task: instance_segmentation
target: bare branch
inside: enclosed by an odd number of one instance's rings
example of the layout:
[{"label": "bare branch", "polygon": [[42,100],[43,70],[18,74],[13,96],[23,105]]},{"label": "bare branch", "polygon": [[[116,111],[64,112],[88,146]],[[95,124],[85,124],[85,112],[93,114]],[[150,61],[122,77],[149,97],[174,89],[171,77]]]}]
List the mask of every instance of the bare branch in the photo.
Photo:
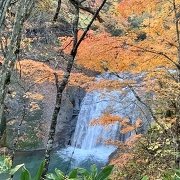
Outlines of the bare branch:
[{"label": "bare branch", "polygon": [[141,50],[141,52],[148,52],[154,54],[160,55],[163,56],[171,62],[180,70],[180,64],[177,63],[171,58],[166,54],[162,52],[157,51],[148,49],[145,49],[141,47],[132,45],[130,44],[126,44],[132,47],[134,47]]},{"label": "bare branch", "polygon": [[[79,5],[79,8],[90,13],[90,14],[94,15],[95,13],[93,9],[89,7],[85,7],[81,5]],[[104,22],[104,20],[100,17],[99,13],[96,18],[97,18],[100,23]]]},{"label": "bare branch", "polygon": [[56,10],[56,12],[53,18],[53,21],[56,22],[60,11],[61,5],[61,0],[58,0],[58,4]]}]

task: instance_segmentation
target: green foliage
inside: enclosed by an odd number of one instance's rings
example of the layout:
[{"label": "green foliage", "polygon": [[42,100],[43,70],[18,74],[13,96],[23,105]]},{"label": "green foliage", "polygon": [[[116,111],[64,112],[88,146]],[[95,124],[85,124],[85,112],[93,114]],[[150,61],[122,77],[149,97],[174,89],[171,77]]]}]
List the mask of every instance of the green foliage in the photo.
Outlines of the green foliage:
[{"label": "green foliage", "polygon": [[179,180],[180,178],[180,169],[173,169],[170,171],[166,171],[164,175],[163,180]]},{"label": "green foliage", "polygon": [[148,176],[145,176],[141,179],[144,180],[148,180],[149,179]]},{"label": "green foliage", "polygon": [[35,177],[31,180],[39,180],[40,178],[44,167],[45,161],[42,161],[37,171]]},{"label": "green foliage", "polygon": [[[80,179],[87,180],[108,180],[108,178],[112,172],[114,165],[111,165],[107,166],[104,168],[98,173],[98,170],[95,164],[91,166],[91,172],[89,172],[85,169],[83,168],[79,168],[75,169],[70,172],[69,176],[67,176],[61,171],[57,169],[55,169],[56,175],[54,174],[47,174],[46,177],[51,180],[62,180],[66,179],[77,180],[82,180]],[[80,177],[78,177],[78,174],[80,174]],[[83,178],[80,178],[81,177]]]},{"label": "green foliage", "polygon": [[[74,169],[70,172],[68,176],[64,175],[66,174],[60,170],[56,168],[55,171],[56,174],[52,174],[52,173],[46,175],[46,178],[50,180],[65,180],[63,179],[72,180],[108,180],[108,178],[112,172],[114,165],[110,165],[103,168],[98,174],[98,170],[95,164],[90,167],[91,172],[88,172],[86,169],[82,168],[78,168]],[[0,174],[5,173],[11,175],[12,175],[18,170],[22,167],[22,171],[20,176],[20,180],[40,180],[45,162],[46,161],[42,161],[34,177],[32,179],[32,176],[30,172],[26,168],[23,164],[18,165],[13,168],[11,168],[12,166],[12,162],[10,157],[8,157],[0,156]]]},{"label": "green foliage", "polygon": [[67,179],[76,180],[80,180],[82,179],[78,178],[78,173],[77,169],[72,170],[69,175],[70,176],[66,176],[63,172],[56,168],[55,170],[56,174],[57,175],[50,173],[52,174],[47,174],[46,177],[51,180],[62,180]]},{"label": "green foliage", "polygon": [[[165,172],[165,173],[162,180],[180,180],[180,169],[172,169],[174,170],[170,171]],[[143,177],[142,180],[149,180],[149,178],[147,175]]]},{"label": "green foliage", "polygon": [[111,165],[107,166],[98,173],[98,171],[96,166],[95,164],[91,166],[91,172],[89,173],[86,169],[82,168],[78,168],[78,172],[83,176],[84,180],[104,180],[108,179],[108,178],[111,173],[113,169],[114,165]]},{"label": "green foliage", "polygon": [[12,167],[12,161],[10,157],[0,156],[0,174],[2,174],[3,173],[12,175],[17,171],[23,166],[25,165],[23,164],[18,165],[13,168]]},{"label": "green foliage", "polygon": [[91,16],[90,16],[87,14],[83,12],[80,16],[79,21],[79,28],[86,28],[87,24],[89,24],[90,20],[91,20]]},{"label": "green foliage", "polygon": [[22,169],[21,175],[21,179],[19,180],[40,180],[40,179],[43,169],[45,161],[42,161],[36,173],[35,177],[31,178],[31,175],[29,171],[24,167]]},{"label": "green foliage", "polygon": [[10,157],[8,157],[0,156],[0,174],[5,173],[11,175],[12,175],[22,167],[22,171],[20,176],[20,180],[40,180],[41,175],[43,170],[44,165],[44,161],[42,161],[37,171],[35,176],[33,177],[35,178],[31,178],[31,175],[29,171],[25,168],[24,164],[17,165],[13,168],[11,168],[12,166],[12,161]]},{"label": "green foliage", "polygon": [[179,152],[174,152],[174,145],[171,139],[172,130],[174,130],[173,125],[166,128],[166,133],[161,130],[157,124],[153,123],[151,127],[147,131],[144,135],[135,142],[132,147],[125,144],[122,144],[116,154],[115,159],[112,163],[116,165],[114,170],[111,176],[113,180],[113,178],[118,178],[123,180],[125,179],[148,180],[156,178],[157,179],[171,180],[175,180],[174,177],[177,176],[176,178],[180,177],[180,173],[172,169],[174,166],[174,160],[175,156],[179,155]]},{"label": "green foliage", "polygon": [[31,175],[29,171],[24,167],[23,166],[21,174],[20,178],[21,176],[20,180],[31,180]]},{"label": "green foliage", "polygon": [[98,173],[98,171],[96,166],[95,164],[91,166],[91,172],[89,173],[86,169],[82,168],[78,168],[78,172],[82,175],[84,180],[107,180],[108,178],[112,172],[114,165],[109,165],[104,168]]}]

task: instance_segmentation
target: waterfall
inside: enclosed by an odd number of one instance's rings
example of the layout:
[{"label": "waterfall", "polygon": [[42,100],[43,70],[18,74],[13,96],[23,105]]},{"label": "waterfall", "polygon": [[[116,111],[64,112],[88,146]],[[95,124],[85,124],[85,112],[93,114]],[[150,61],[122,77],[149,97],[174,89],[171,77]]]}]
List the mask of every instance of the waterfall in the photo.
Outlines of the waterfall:
[{"label": "waterfall", "polygon": [[[71,167],[76,167],[76,166],[89,168],[94,162],[99,168],[99,169],[107,163],[109,159],[110,154],[115,151],[116,147],[105,145],[98,139],[101,138],[106,140],[109,139],[113,140],[120,139],[124,139],[124,135],[120,137],[119,128],[119,121],[107,127],[97,126],[89,126],[90,121],[94,119],[98,118],[103,115],[104,112],[110,112],[110,114],[112,110],[114,115],[118,115],[125,116],[133,112],[134,105],[127,100],[127,99],[123,97],[120,91],[107,92],[103,91],[95,91],[93,92],[87,93],[82,102],[81,105],[75,130],[74,135],[72,138],[71,146],[62,150],[58,151],[59,155],[63,157],[64,161],[68,161],[73,153],[73,157],[71,161]],[[127,107],[125,111],[124,106],[128,106]],[[132,97],[127,97],[130,98],[132,101]],[[124,101],[122,104],[122,99]]]},{"label": "waterfall", "polygon": [[130,90],[126,88],[124,94],[120,91],[111,91],[111,92],[103,90],[104,91],[95,91],[87,93],[84,98],[81,104],[80,111],[78,115],[78,118],[75,131],[71,141],[71,147],[59,151],[60,156],[67,160],[73,153],[73,159],[71,163],[75,166],[87,167],[86,165],[90,166],[90,165],[95,163],[101,167],[105,165],[108,161],[109,155],[117,148],[112,146],[104,145],[102,141],[99,141],[99,139],[109,140],[120,140],[124,141],[130,134],[124,135],[120,134],[120,123],[118,122],[112,124],[107,127],[97,126],[88,126],[92,119],[93,120],[98,118],[104,114],[102,113],[109,113],[115,115],[120,115],[121,117],[125,117],[129,119],[132,124],[139,118],[143,119],[144,113],[142,113],[144,108],[139,103],[136,99],[134,95]]},{"label": "waterfall", "polygon": [[[90,121],[94,119],[98,118],[104,114],[102,113],[112,110],[112,108],[120,110],[122,105],[114,100],[118,98],[121,94],[120,92],[113,92],[97,91],[87,93],[83,100],[81,104],[80,110],[77,121],[76,128],[74,134],[72,138],[71,146],[62,150],[58,151],[59,155],[63,157],[64,161],[68,161],[73,153],[73,157],[71,161],[71,167],[76,167],[76,166],[89,168],[93,164],[95,163],[99,169],[107,163],[109,159],[109,155],[117,148],[109,145],[104,145],[103,141],[99,141],[99,137],[106,140],[109,139],[114,140],[119,139],[119,123],[117,122],[104,128],[104,127],[96,125],[97,126],[89,126]],[[101,95],[106,92],[106,96]],[[116,112],[114,115],[118,114]]]},{"label": "waterfall", "polygon": [[104,146],[102,142],[98,141],[100,137],[106,140],[108,139],[115,140],[119,134],[118,122],[109,126],[109,127],[104,128],[104,127],[98,125],[94,126],[89,126],[90,121],[94,119],[98,118],[103,115],[103,112],[108,111],[108,109],[112,108],[116,108],[120,109],[117,106],[121,105],[114,101],[115,97],[117,99],[116,95],[117,96],[121,94],[117,92],[113,92],[109,93],[107,91],[105,97],[102,97],[102,93],[106,92],[101,92],[96,91],[94,92],[89,93],[84,97],[78,117],[77,123],[74,135],[72,141],[72,146],[75,146],[80,149],[88,150],[92,150],[92,149]]}]

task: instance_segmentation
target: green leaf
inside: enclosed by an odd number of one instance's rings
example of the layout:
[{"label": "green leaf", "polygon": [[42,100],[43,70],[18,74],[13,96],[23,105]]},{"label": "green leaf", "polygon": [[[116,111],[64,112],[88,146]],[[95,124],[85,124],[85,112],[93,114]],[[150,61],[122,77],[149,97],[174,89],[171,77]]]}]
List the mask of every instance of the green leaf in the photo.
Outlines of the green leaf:
[{"label": "green leaf", "polygon": [[168,177],[169,176],[165,174],[163,178],[163,180],[172,180],[172,178]]},{"label": "green leaf", "polygon": [[19,164],[21,165],[17,165],[13,168],[9,170],[9,174],[12,175],[17,171],[23,166],[25,165],[23,164]]},{"label": "green leaf", "polygon": [[175,179],[169,179],[172,180],[180,180],[180,177],[176,175],[174,178]]},{"label": "green leaf", "polygon": [[37,171],[35,177],[31,180],[40,180],[42,173],[44,167],[45,161],[42,161]]},{"label": "green leaf", "polygon": [[148,176],[147,175],[143,177],[142,180],[148,180]]},{"label": "green leaf", "polygon": [[171,152],[171,154],[176,156],[180,156],[180,153],[178,152]]},{"label": "green leaf", "polygon": [[10,157],[6,157],[4,160],[4,163],[7,167],[9,170],[12,166],[12,159]]},{"label": "green leaf", "polygon": [[88,179],[90,179],[91,175],[86,169],[82,168],[78,168],[78,172],[83,176],[85,180]]},{"label": "green leaf", "polygon": [[135,163],[132,162],[127,164],[131,167],[136,167],[137,166],[136,163]]},{"label": "green leaf", "polygon": [[60,180],[64,180],[65,178],[65,174],[61,171],[59,169],[55,168],[55,171],[59,179]]},{"label": "green leaf", "polygon": [[21,175],[21,179],[19,180],[31,180],[31,176],[28,170],[24,167],[22,169]]},{"label": "green leaf", "polygon": [[91,169],[90,167],[91,171],[91,176],[92,180],[94,180],[97,175],[98,171],[96,165],[95,164],[91,165]]},{"label": "green leaf", "polygon": [[175,172],[180,173],[180,169],[173,169]]},{"label": "green leaf", "polygon": [[47,178],[51,180],[59,180],[59,178],[54,174],[47,174],[46,177]]},{"label": "green leaf", "polygon": [[111,173],[114,167],[114,165],[110,165],[108,166],[107,166],[103,169],[102,169],[98,175],[97,174],[96,180],[105,180],[107,177],[108,179],[108,177]]},{"label": "green leaf", "polygon": [[70,173],[69,175],[69,179],[76,178],[77,178],[78,173],[77,169],[73,169]]}]

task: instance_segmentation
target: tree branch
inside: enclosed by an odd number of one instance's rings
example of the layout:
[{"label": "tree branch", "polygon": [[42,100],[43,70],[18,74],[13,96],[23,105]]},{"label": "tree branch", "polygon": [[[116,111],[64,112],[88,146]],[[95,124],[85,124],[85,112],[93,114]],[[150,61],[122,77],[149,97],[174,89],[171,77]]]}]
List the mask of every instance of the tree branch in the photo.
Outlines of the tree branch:
[{"label": "tree branch", "polygon": [[[80,9],[88,12],[93,15],[95,14],[95,13],[92,8],[88,7],[85,7],[81,5],[79,5],[79,7]],[[96,18],[97,18],[100,23],[104,22],[104,20],[100,17],[99,13]]]},{"label": "tree branch", "polygon": [[176,63],[174,60],[164,53],[163,52],[159,52],[154,50],[145,49],[141,47],[132,45],[130,44],[126,44],[132,47],[134,47],[138,49],[141,49],[143,53],[144,52],[148,52],[154,54],[160,55],[163,56],[175,65],[178,69],[179,71],[180,69],[180,64]]},{"label": "tree branch", "polygon": [[58,0],[58,4],[56,10],[56,12],[53,18],[53,21],[56,22],[60,11],[61,5],[61,0]]},{"label": "tree branch", "polygon": [[75,53],[76,53],[79,46],[82,41],[86,35],[94,21],[98,15],[100,11],[106,2],[106,0],[104,0],[101,5],[96,12],[90,22],[86,28],[86,29],[83,33],[76,45],[73,50]]}]

